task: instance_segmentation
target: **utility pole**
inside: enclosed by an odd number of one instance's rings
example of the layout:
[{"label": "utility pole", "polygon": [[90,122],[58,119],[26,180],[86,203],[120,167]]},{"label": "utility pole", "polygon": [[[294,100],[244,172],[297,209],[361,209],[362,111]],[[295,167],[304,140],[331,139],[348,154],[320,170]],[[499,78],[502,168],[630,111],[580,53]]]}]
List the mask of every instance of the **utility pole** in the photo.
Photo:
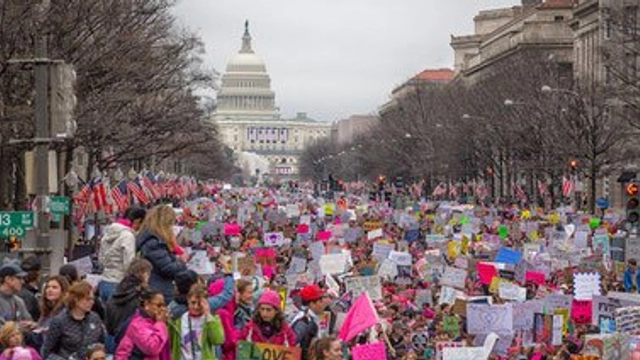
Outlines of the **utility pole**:
[{"label": "utility pole", "polygon": [[[35,168],[36,182],[35,186],[37,203],[36,246],[37,250],[43,254],[50,254],[50,221],[46,212],[47,204],[49,193],[49,149],[50,129],[49,106],[49,74],[50,60],[48,59],[47,38],[43,35],[39,35],[35,41],[35,134],[36,139],[41,139],[35,143]],[[50,263],[49,256],[43,256],[43,264],[45,269],[49,269]]]}]

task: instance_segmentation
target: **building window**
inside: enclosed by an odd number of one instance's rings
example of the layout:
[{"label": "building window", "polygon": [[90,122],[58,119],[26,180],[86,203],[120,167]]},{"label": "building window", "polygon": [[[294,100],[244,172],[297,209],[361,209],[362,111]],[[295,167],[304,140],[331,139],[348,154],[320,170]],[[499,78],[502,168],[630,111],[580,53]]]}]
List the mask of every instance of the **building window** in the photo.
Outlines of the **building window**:
[{"label": "building window", "polygon": [[611,17],[611,10],[608,8],[603,8],[602,10],[603,24],[603,33],[604,39],[610,39],[612,35],[613,27],[613,25]]},{"label": "building window", "polygon": [[625,6],[623,14],[623,34],[625,35],[634,36],[637,32],[637,6]]},{"label": "building window", "polygon": [[554,18],[555,23],[556,22],[560,22],[564,21],[564,16],[560,15],[556,15]]}]

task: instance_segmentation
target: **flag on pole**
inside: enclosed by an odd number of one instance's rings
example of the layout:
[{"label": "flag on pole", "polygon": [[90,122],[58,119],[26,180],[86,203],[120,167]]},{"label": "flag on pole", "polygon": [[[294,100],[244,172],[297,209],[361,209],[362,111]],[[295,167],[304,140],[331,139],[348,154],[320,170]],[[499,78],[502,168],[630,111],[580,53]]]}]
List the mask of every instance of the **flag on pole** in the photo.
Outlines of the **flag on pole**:
[{"label": "flag on pole", "polygon": [[537,183],[538,192],[541,196],[545,196],[548,195],[548,188],[546,184],[541,180],[538,180]]},{"label": "flag on pole", "polygon": [[348,342],[356,336],[366,330],[378,324],[379,320],[377,313],[369,296],[365,290],[357,299],[353,304],[346,316],[338,336],[341,340]]},{"label": "flag on pole", "polygon": [[573,180],[566,177],[563,177],[562,186],[562,193],[564,197],[570,197],[574,190],[574,185],[575,187]]},{"label": "flag on pole", "polygon": [[151,202],[145,191],[141,188],[137,178],[136,180],[129,181],[127,185],[128,189],[139,202],[144,205],[148,205]]},{"label": "flag on pole", "polygon": [[527,196],[525,192],[522,187],[518,184],[514,184],[514,193],[517,198],[521,201],[525,201],[527,200]]},{"label": "flag on pole", "polygon": [[126,181],[123,180],[114,187],[111,192],[111,196],[114,202],[120,211],[123,212],[126,210],[129,205],[128,192]]},{"label": "flag on pole", "polygon": [[444,183],[442,182],[440,183],[439,183],[433,191],[433,196],[442,196],[446,194],[446,187]]}]

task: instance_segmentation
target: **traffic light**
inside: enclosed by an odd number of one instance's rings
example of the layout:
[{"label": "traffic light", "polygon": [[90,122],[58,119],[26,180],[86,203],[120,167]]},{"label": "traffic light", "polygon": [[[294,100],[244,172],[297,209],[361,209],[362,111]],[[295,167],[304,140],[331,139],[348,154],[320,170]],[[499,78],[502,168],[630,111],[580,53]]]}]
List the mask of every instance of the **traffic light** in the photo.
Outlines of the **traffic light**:
[{"label": "traffic light", "polygon": [[627,197],[626,210],[626,215],[627,221],[631,224],[636,225],[640,220],[640,197],[639,199],[640,192],[640,188],[638,184],[634,182],[632,182],[626,185],[625,192]]}]

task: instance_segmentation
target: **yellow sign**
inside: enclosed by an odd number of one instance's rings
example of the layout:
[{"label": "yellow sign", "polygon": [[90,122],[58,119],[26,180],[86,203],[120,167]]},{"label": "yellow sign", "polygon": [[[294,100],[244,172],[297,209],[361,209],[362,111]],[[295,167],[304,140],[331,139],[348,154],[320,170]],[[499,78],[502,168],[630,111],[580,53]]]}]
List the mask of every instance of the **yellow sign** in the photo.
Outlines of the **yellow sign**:
[{"label": "yellow sign", "polygon": [[370,222],[365,222],[363,225],[364,230],[368,232],[373,230],[380,229],[382,228],[382,224],[381,222],[377,222],[369,221]]}]

